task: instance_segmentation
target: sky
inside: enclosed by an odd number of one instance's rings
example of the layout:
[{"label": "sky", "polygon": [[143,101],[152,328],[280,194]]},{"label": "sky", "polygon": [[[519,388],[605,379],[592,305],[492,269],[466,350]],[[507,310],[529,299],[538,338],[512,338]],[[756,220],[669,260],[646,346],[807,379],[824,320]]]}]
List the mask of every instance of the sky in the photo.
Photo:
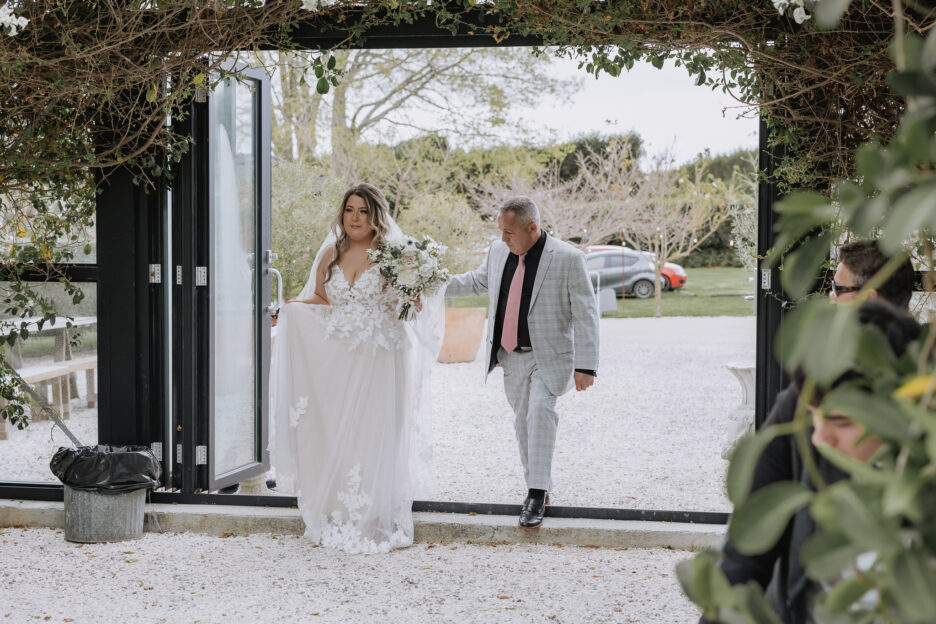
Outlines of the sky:
[{"label": "sky", "polygon": [[603,74],[597,80],[577,68],[577,60],[555,59],[555,69],[563,77],[584,76],[581,90],[567,104],[551,99],[544,102],[537,108],[523,112],[528,120],[554,130],[561,140],[592,132],[607,134],[623,134],[633,130],[643,138],[647,155],[656,155],[670,147],[677,163],[687,162],[707,148],[715,155],[734,151],[740,148],[752,149],[758,146],[758,119],[754,118],[736,118],[744,110],[730,95],[694,84],[695,77],[669,63],[659,70],[648,63],[639,63],[616,78]]}]

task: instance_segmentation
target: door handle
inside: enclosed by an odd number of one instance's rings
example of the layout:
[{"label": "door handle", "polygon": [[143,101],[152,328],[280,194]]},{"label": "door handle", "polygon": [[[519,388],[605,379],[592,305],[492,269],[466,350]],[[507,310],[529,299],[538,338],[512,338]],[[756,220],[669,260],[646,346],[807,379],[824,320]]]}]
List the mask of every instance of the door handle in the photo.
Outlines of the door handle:
[{"label": "door handle", "polygon": [[282,307],[283,291],[282,277],[281,274],[276,268],[269,267],[265,270],[270,274],[276,278],[276,297],[275,301],[270,303],[266,308],[266,313],[274,313]]}]

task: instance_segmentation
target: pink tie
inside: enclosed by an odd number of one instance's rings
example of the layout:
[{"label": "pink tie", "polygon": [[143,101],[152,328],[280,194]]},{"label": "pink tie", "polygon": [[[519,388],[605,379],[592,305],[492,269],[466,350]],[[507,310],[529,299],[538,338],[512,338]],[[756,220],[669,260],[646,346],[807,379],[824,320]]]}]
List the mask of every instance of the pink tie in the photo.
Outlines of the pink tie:
[{"label": "pink tie", "polygon": [[503,325],[501,345],[508,352],[512,352],[518,347],[518,328],[521,298],[525,271],[525,253],[519,256],[518,265],[513,275],[508,295]]}]

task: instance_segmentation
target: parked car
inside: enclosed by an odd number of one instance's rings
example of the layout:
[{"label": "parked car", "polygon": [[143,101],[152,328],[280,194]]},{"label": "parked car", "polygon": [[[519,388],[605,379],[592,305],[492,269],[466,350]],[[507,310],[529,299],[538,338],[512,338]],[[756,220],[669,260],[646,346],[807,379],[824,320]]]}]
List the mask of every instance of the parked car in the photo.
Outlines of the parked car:
[{"label": "parked car", "polygon": [[[592,278],[593,287],[608,288],[612,288],[617,296],[622,296],[622,292],[641,298],[653,297],[654,287],[654,271],[652,263],[653,255],[648,252],[637,251],[624,246],[598,245],[585,247],[587,267]],[[663,291],[683,287],[686,282],[686,272],[679,264],[666,262],[661,270],[661,287]]]}]

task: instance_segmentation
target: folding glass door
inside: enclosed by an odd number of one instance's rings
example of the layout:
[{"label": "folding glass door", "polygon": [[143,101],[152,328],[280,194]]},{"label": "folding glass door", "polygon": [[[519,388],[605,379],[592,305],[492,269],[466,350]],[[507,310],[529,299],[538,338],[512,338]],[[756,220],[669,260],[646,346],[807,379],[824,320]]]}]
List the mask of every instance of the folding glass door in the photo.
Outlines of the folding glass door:
[{"label": "folding glass door", "polygon": [[268,469],[267,438],[267,382],[269,370],[270,332],[268,309],[270,302],[270,212],[270,165],[269,80],[262,72],[239,68],[239,79],[227,78],[193,105],[190,123],[194,145],[183,166],[189,182],[173,195],[173,385],[174,487],[187,491],[214,491],[263,473]]}]

